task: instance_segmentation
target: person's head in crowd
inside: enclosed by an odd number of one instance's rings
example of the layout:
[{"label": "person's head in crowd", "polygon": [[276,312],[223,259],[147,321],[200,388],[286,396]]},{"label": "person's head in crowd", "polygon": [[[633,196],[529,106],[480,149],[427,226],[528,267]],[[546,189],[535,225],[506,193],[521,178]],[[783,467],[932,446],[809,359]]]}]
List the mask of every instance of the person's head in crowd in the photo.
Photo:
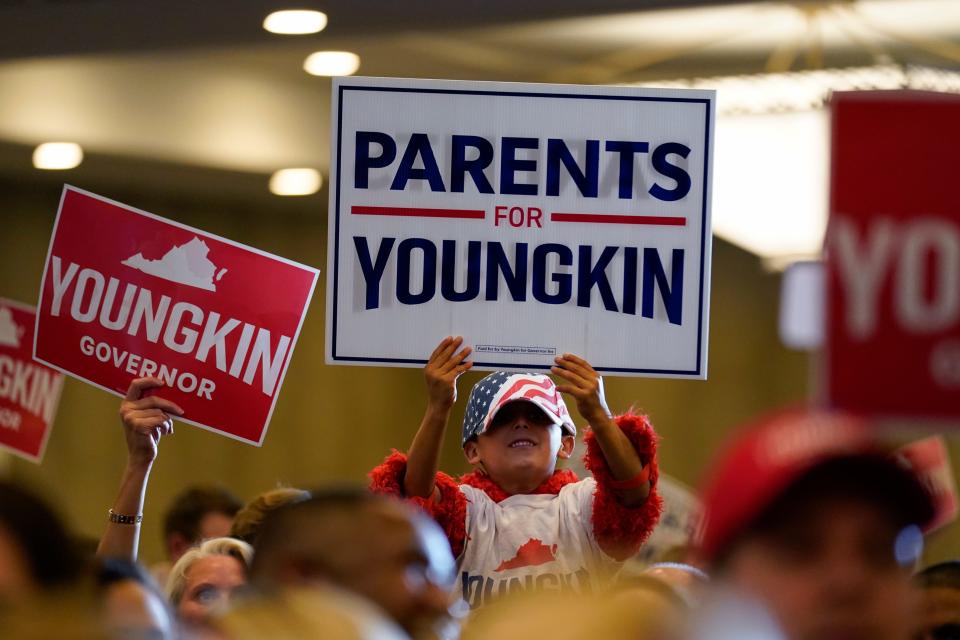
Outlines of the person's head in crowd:
[{"label": "person's head in crowd", "polygon": [[910,586],[910,571],[922,548],[921,526],[933,516],[933,506],[918,479],[888,456],[864,421],[843,414],[793,410],[766,417],[744,430],[718,458],[704,485],[703,496],[705,511],[699,546],[700,557],[720,584],[765,606],[789,640],[807,640],[837,638],[881,640],[907,638],[915,603]]},{"label": "person's head in crowd", "polygon": [[336,640],[410,640],[410,636],[395,623],[380,612],[375,605],[359,595],[338,588],[320,588],[314,585],[307,587],[291,587],[265,598],[246,597],[227,613],[214,621],[215,637],[220,640],[308,639],[312,638]]},{"label": "person's head in crowd", "polygon": [[248,571],[253,558],[253,548],[245,542],[230,537],[221,537],[207,540],[183,554],[171,569],[165,588],[167,598],[180,620],[189,625],[201,626],[207,622],[211,616],[226,609],[235,592],[247,583]]},{"label": "person's head in crowd", "polygon": [[104,627],[112,637],[145,640],[163,640],[175,637],[175,627],[172,614],[168,608],[166,599],[151,576],[142,566],[129,560],[116,558],[102,558],[95,565],[94,578],[102,606]]},{"label": "person's head in crowd", "polygon": [[698,605],[701,590],[708,582],[707,574],[695,567],[678,563],[659,563],[642,568],[638,565],[627,566],[618,575],[606,598],[626,610],[644,612],[652,619],[642,627],[658,638],[675,637],[692,610]]},{"label": "person's head in crowd", "polygon": [[[551,378],[540,374],[514,374],[507,372],[495,372],[481,379],[471,390],[464,416],[462,444],[468,462],[484,472],[502,488],[512,494],[527,493],[534,490],[554,473],[558,458],[570,458],[574,449],[576,430],[565,403]],[[532,387],[537,387],[535,395],[529,392]]]},{"label": "person's head in crowd", "polygon": [[176,562],[183,553],[203,540],[229,535],[234,517],[244,504],[235,495],[225,488],[217,486],[192,486],[176,496],[164,516],[163,527],[165,548],[169,562]]},{"label": "person's head in crowd", "polygon": [[28,491],[10,482],[0,481],[0,606],[24,602],[39,593],[69,586],[79,577],[83,569],[83,559],[67,529],[55,512],[42,500]]},{"label": "person's head in crowd", "polygon": [[277,509],[265,519],[257,542],[251,577],[254,586],[265,592],[312,585],[342,588],[367,598],[403,628],[412,633],[435,624],[446,615],[455,575],[454,561],[446,538],[437,524],[413,507],[395,499],[372,494],[360,487],[339,487],[315,491],[310,499]]},{"label": "person's head in crowd", "polygon": [[245,541],[252,545],[256,545],[256,539],[265,517],[271,512],[285,505],[304,501],[310,498],[310,492],[304,490],[288,487],[279,487],[260,494],[245,505],[235,514],[229,536]]},{"label": "person's head in crowd", "polygon": [[465,620],[460,640],[527,640],[541,638],[553,640],[674,640],[680,637],[674,620],[664,618],[660,602],[625,600],[610,594],[577,594],[567,591],[533,591],[513,593],[475,611]]},{"label": "person's head in crowd", "polygon": [[953,640],[960,639],[960,561],[954,560],[933,565],[914,575],[914,582],[920,593],[920,610],[914,637],[915,640]]}]

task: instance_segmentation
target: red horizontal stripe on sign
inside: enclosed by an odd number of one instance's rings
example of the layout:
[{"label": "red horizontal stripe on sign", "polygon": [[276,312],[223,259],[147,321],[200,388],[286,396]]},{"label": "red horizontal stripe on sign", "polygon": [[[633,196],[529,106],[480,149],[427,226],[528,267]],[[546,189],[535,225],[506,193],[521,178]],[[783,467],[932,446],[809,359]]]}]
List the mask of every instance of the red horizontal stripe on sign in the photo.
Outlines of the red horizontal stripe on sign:
[{"label": "red horizontal stripe on sign", "polygon": [[682,217],[660,216],[643,216],[603,214],[559,213],[553,212],[550,219],[555,222],[575,222],[619,224],[657,225],[674,226],[686,226],[686,218]]},{"label": "red horizontal stripe on sign", "polygon": [[351,213],[357,215],[370,215],[416,217],[471,219],[485,219],[485,210],[438,209],[391,207],[365,206],[351,206]]}]

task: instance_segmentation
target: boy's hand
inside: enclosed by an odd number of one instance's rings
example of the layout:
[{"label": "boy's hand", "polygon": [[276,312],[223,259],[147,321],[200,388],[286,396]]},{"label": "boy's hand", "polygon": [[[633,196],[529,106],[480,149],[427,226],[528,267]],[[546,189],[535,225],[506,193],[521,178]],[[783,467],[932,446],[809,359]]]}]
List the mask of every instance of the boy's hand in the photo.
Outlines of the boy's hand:
[{"label": "boy's hand", "polygon": [[456,382],[459,376],[472,367],[472,361],[465,361],[472,351],[471,347],[466,347],[457,351],[463,342],[463,337],[447,337],[436,347],[424,369],[424,373],[428,395],[428,406],[448,410],[452,407],[457,397]]},{"label": "boy's hand", "polygon": [[601,423],[611,419],[611,414],[605,402],[602,378],[587,361],[573,354],[564,354],[555,358],[555,365],[551,369],[552,373],[563,379],[566,383],[557,385],[557,389],[574,397],[579,413],[594,427]]},{"label": "boy's hand", "polygon": [[133,379],[124,399],[121,403],[119,412],[123,426],[128,452],[128,465],[138,467],[149,467],[156,458],[161,437],[173,433],[173,420],[170,414],[182,416],[184,411],[171,401],[155,396],[143,397],[143,393],[148,389],[165,386],[162,380],[152,377]]}]

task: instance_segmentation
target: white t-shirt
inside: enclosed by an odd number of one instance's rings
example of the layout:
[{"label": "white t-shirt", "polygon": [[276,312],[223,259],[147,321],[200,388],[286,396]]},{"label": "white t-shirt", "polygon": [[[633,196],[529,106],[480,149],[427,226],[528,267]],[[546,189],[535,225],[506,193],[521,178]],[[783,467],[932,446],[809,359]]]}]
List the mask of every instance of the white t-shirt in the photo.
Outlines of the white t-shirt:
[{"label": "white t-shirt", "polygon": [[621,563],[603,553],[594,535],[591,520],[595,479],[588,478],[562,487],[558,494],[523,494],[510,496],[498,503],[481,490],[467,485],[458,487],[467,499],[466,536],[463,552],[457,560],[464,598],[473,609],[503,594],[534,589],[541,591],[571,590],[577,593],[595,592],[620,568]]}]

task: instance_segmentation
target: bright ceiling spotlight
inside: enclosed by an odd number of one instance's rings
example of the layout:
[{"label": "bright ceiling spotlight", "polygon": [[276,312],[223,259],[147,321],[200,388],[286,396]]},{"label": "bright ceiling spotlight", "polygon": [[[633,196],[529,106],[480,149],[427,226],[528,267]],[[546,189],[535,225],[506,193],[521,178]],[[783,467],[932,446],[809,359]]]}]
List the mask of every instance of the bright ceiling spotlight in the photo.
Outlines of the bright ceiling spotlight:
[{"label": "bright ceiling spotlight", "polygon": [[263,28],[267,31],[275,34],[288,35],[299,35],[317,33],[323,30],[328,23],[327,14],[314,10],[281,10],[269,14],[263,21]]},{"label": "bright ceiling spotlight", "polygon": [[360,57],[352,52],[340,51],[318,51],[309,55],[304,62],[304,70],[311,75],[322,76],[349,76],[356,72],[360,64]]},{"label": "bright ceiling spotlight", "polygon": [[33,164],[35,168],[46,170],[63,170],[75,168],[83,161],[83,150],[77,143],[63,142],[49,142],[38,145],[33,154]]},{"label": "bright ceiling spotlight", "polygon": [[269,182],[270,191],[275,195],[282,196],[304,196],[316,193],[322,187],[322,177],[317,170],[310,168],[289,168],[279,170],[273,173]]}]

